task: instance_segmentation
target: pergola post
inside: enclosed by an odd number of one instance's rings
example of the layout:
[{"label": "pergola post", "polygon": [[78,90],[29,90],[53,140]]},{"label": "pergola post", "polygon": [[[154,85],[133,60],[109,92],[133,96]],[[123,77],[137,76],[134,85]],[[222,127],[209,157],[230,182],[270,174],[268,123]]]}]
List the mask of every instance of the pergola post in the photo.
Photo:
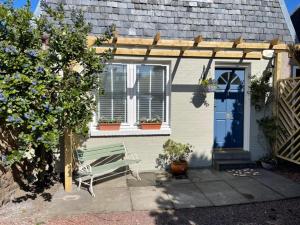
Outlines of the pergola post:
[{"label": "pergola post", "polygon": [[64,179],[65,191],[67,192],[71,192],[72,190],[72,133],[71,129],[65,129],[64,134]]}]

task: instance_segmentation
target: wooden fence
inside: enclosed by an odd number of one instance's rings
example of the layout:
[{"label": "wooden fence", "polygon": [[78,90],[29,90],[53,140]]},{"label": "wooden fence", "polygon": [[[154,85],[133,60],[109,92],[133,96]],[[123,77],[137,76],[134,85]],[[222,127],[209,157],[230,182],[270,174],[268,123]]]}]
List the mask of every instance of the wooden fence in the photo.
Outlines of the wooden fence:
[{"label": "wooden fence", "polygon": [[278,122],[279,129],[277,131],[277,136],[275,146],[275,152],[278,157],[289,161],[295,163],[300,164],[300,78],[290,79],[283,79],[278,81],[277,94],[277,107],[276,111]]}]

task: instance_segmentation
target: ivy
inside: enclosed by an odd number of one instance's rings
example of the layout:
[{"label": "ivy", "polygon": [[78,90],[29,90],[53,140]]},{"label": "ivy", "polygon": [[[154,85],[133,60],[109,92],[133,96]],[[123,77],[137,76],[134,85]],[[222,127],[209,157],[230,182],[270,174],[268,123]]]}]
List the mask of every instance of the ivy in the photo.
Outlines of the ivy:
[{"label": "ivy", "polygon": [[[71,21],[66,21],[63,5],[52,8],[42,2],[43,15],[36,19],[31,12],[29,2],[24,8],[14,9],[11,2],[4,4],[0,4],[0,126],[2,135],[1,142],[1,150],[2,158],[6,159],[4,163],[14,167],[22,168],[22,173],[25,179],[34,181],[38,178],[41,182],[46,174],[52,174],[54,157],[59,148],[59,139],[66,127],[80,134],[86,134],[88,130],[88,125],[96,105],[92,92],[101,88],[98,74],[103,71],[105,62],[111,58],[110,50],[98,56],[93,48],[87,48],[87,37],[93,27],[85,22],[83,13],[79,11],[72,11]],[[106,33],[98,39],[103,43],[110,38],[114,29],[110,27]]]},{"label": "ivy", "polygon": [[271,102],[273,97],[273,89],[270,80],[272,76],[272,72],[268,70],[265,70],[262,75],[263,76],[254,76],[250,77],[250,88],[249,86],[251,97],[251,102],[255,109],[259,111]]}]

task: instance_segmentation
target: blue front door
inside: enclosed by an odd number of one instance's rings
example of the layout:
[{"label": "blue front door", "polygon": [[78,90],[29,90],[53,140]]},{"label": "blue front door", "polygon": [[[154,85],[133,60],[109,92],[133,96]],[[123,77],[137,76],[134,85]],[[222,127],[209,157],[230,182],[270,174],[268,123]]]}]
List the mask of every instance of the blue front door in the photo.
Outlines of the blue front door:
[{"label": "blue front door", "polygon": [[215,93],[214,118],[214,148],[243,148],[243,144],[244,104],[244,87],[245,71],[242,69],[216,69],[215,79],[217,80],[218,87]]}]

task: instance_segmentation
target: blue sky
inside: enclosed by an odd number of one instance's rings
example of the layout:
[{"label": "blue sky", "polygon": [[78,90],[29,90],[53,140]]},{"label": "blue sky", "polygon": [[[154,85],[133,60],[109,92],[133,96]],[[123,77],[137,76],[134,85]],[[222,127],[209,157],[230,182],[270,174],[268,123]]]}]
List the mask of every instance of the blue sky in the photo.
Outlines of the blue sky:
[{"label": "blue sky", "polygon": [[[293,11],[296,7],[300,5],[300,0],[285,0],[286,3],[289,11],[290,13],[293,12]],[[15,0],[15,4],[18,8],[19,7],[25,4],[26,0]],[[34,10],[38,1],[39,0],[31,0],[32,4],[32,10]],[[1,3],[2,0],[0,0]]]}]

